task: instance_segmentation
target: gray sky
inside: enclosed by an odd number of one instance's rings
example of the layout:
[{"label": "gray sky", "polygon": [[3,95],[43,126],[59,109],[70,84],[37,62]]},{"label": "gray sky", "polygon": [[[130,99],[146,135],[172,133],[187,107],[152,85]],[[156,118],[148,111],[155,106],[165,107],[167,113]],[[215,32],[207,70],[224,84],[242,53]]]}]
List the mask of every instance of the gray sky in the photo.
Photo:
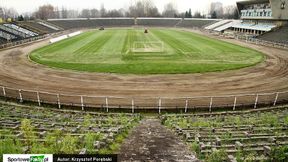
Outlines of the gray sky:
[{"label": "gray sky", "polygon": [[[99,9],[102,3],[103,3],[106,9],[115,9],[124,8],[128,6],[132,3],[136,1],[137,0],[0,0],[0,6],[3,6],[9,8],[13,7],[14,8],[18,11],[18,13],[32,12],[36,10],[38,6],[45,4],[52,4],[53,6],[57,6],[61,8],[63,6],[67,8],[68,9],[78,9],[80,10],[84,8],[95,8]],[[237,0],[152,0],[157,7],[162,12],[164,5],[169,2],[172,2],[176,4],[179,11],[183,12],[191,8],[193,12],[198,11],[202,12],[206,12],[208,7],[208,3],[217,1],[223,3],[223,5],[228,5],[235,4]]]}]

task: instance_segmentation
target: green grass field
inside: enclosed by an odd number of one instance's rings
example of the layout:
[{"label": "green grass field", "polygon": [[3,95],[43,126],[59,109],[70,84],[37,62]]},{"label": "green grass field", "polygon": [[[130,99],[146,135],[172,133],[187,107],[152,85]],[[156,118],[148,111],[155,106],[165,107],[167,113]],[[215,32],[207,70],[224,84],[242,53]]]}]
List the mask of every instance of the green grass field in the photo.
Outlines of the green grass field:
[{"label": "green grass field", "polygon": [[229,43],[214,39],[190,32],[173,29],[162,29],[149,29],[149,34],[144,34],[144,29],[107,29],[103,31],[96,30],[83,33],[79,35],[44,47],[36,50],[30,54],[30,58],[35,62],[52,67],[82,71],[111,73],[134,74],[158,74],[197,73],[237,69],[254,65],[262,61],[265,57],[260,52]]}]

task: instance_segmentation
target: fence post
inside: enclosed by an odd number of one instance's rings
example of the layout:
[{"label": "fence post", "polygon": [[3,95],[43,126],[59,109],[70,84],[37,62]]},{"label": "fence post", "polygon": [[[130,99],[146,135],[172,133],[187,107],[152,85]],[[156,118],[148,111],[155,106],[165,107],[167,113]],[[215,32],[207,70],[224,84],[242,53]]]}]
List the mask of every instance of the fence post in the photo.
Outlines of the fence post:
[{"label": "fence post", "polygon": [[40,96],[38,90],[37,92],[37,96],[38,106],[41,106]]},{"label": "fence post", "polygon": [[60,99],[60,95],[58,93],[57,95],[57,100],[59,110],[61,107]]},{"label": "fence post", "polygon": [[132,108],[132,113],[134,113],[134,99],[132,97],[132,104],[131,102],[132,106],[131,104]]},{"label": "fence post", "polygon": [[108,97],[106,97],[105,100],[106,108],[106,112],[109,112]]},{"label": "fence post", "polygon": [[21,90],[22,89],[17,90],[19,91],[19,96],[21,104],[23,101]]},{"label": "fence post", "polygon": [[210,98],[209,113],[210,112],[212,111],[213,100],[213,97]]},{"label": "fence post", "polygon": [[237,98],[235,95],[234,100],[233,110],[234,112],[236,108]]},{"label": "fence post", "polygon": [[273,105],[274,106],[276,106],[277,100],[278,100],[279,92],[277,92],[275,98]]},{"label": "fence post", "polygon": [[257,108],[258,99],[259,95],[257,93],[254,106],[254,109]]},{"label": "fence post", "polygon": [[161,98],[159,98],[158,105],[159,110],[158,113],[161,114],[161,108],[162,102]]},{"label": "fence post", "polygon": [[81,103],[82,111],[84,111],[84,103],[83,96],[81,96],[80,100],[81,98]]},{"label": "fence post", "polygon": [[186,99],[185,104],[185,113],[187,113],[188,105],[188,99]]},{"label": "fence post", "polygon": [[2,88],[3,92],[3,96],[6,97],[6,91],[4,85]]}]

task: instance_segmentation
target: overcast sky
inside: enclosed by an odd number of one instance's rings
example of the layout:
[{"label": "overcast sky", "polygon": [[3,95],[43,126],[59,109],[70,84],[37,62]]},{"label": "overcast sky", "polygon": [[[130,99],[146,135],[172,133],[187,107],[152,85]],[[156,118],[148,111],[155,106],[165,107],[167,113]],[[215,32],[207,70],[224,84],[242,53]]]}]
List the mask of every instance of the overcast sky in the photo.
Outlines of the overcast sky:
[{"label": "overcast sky", "polygon": [[[14,8],[18,11],[18,13],[32,12],[36,10],[38,6],[45,4],[52,4],[53,6],[57,6],[61,8],[63,6],[67,8],[68,9],[78,9],[80,10],[84,8],[95,8],[99,9],[102,3],[105,7],[107,9],[118,9],[127,7],[130,4],[136,1],[137,0],[0,0],[0,6],[3,6],[9,8],[13,7]],[[179,11],[183,12],[191,8],[193,12],[198,11],[202,12],[206,12],[208,7],[209,3],[218,1],[223,3],[223,5],[228,5],[235,4],[237,0],[152,0],[157,7],[158,7],[161,13],[163,9],[165,4],[169,2],[172,2],[176,4]]]}]

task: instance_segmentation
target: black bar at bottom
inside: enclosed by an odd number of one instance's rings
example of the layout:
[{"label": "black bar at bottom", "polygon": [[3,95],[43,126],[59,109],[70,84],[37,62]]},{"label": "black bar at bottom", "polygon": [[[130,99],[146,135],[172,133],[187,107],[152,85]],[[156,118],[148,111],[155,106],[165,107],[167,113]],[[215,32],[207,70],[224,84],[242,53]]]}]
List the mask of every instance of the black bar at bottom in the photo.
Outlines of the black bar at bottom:
[{"label": "black bar at bottom", "polygon": [[115,154],[102,155],[96,154],[89,154],[85,155],[73,154],[53,154],[53,162],[117,162],[117,155]]}]

